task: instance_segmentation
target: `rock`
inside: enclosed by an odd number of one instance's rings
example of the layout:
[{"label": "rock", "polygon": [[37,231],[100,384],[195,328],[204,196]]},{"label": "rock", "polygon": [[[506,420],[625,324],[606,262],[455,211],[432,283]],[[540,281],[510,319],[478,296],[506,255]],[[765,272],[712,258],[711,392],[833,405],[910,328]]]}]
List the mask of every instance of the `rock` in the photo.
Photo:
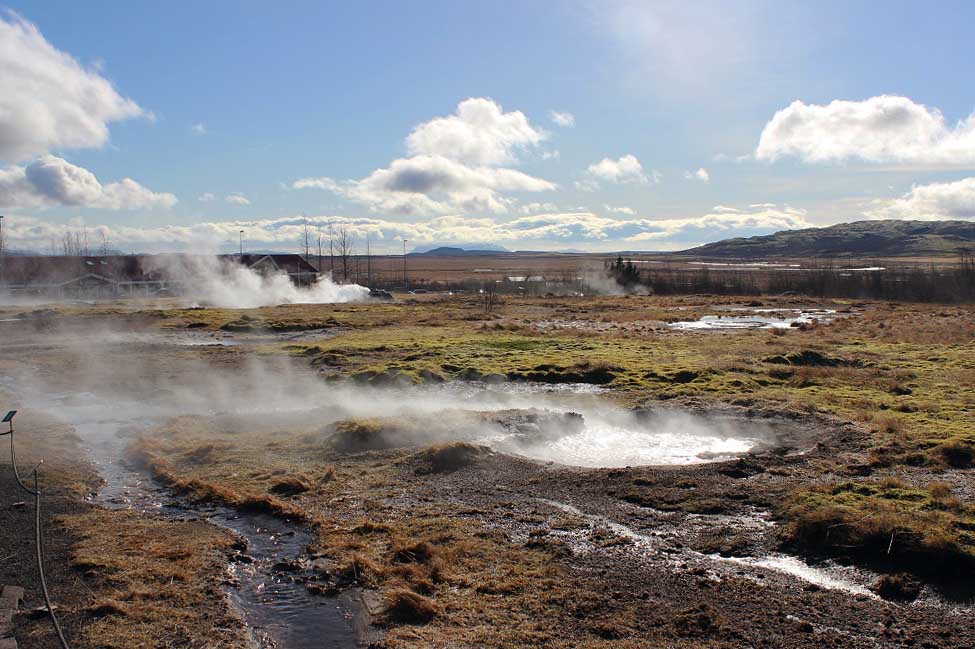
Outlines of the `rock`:
[{"label": "rock", "polygon": [[272,571],[277,572],[296,573],[304,568],[302,561],[295,559],[291,560],[283,560],[276,563],[271,567]]},{"label": "rock", "polygon": [[2,590],[2,594],[0,594],[0,600],[13,602],[12,608],[18,608],[23,601],[24,593],[24,589],[19,586],[5,585]]},{"label": "rock", "polygon": [[305,584],[306,588],[311,594],[328,597],[334,597],[340,593],[340,589],[335,585],[330,583],[324,585],[310,582]]}]

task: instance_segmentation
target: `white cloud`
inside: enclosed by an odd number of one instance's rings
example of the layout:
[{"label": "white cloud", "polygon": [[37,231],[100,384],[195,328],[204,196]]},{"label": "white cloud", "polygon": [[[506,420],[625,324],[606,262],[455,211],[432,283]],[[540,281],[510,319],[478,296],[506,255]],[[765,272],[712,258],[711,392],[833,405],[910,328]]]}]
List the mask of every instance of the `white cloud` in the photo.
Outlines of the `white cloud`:
[{"label": "white cloud", "polygon": [[520,111],[504,112],[501,106],[492,100],[485,98],[469,98],[459,103],[455,114],[444,117],[438,117],[417,126],[407,138],[407,147],[411,155],[424,155],[441,157],[472,165],[498,165],[514,163],[521,151],[536,146],[547,137],[545,132],[532,126],[526,116]]},{"label": "white cloud", "polygon": [[613,213],[631,215],[635,215],[636,211],[630,207],[624,206],[618,206],[604,205],[604,209],[608,212]]},{"label": "white cloud", "polygon": [[205,192],[198,197],[198,201],[203,202],[210,202],[215,199],[215,195],[210,192]]},{"label": "white cloud", "polygon": [[473,167],[439,156],[416,156],[411,158],[394,160],[388,168],[378,169],[362,180],[339,181],[327,177],[299,179],[292,184],[293,188],[318,188],[327,190],[368,206],[373,210],[409,214],[440,214],[454,212],[507,212],[513,202],[504,196],[503,192],[537,192],[555,189],[555,184],[512,169],[483,166]]},{"label": "white cloud", "polygon": [[[609,218],[587,210],[543,213],[502,221],[492,218],[451,215],[407,222],[365,217],[299,215],[270,219],[211,222],[143,228],[124,226],[89,226],[93,232],[102,232],[123,249],[149,250],[208,249],[222,246],[228,250],[236,249],[239,230],[244,229],[246,242],[293,251],[307,221],[313,227],[344,227],[360,241],[369,235],[375,251],[399,252],[403,237],[417,244],[496,243],[513,248],[554,249],[581,247],[594,250],[647,249],[680,249],[726,237],[766,234],[777,230],[810,226],[802,210],[784,207],[726,213],[712,212],[702,215],[676,219]],[[5,219],[4,226],[13,247],[42,249],[65,228],[30,216],[13,215]]]},{"label": "white cloud", "polygon": [[975,219],[975,177],[970,177],[955,182],[937,183],[915,186],[902,197],[890,200],[875,200],[865,214],[871,219],[911,219],[916,220]]},{"label": "white cloud", "polygon": [[178,202],[174,194],[154,192],[129,178],[103,185],[91,172],[52,155],[44,155],[24,166],[16,165],[0,170],[0,205],[13,208],[65,206],[111,209],[138,209],[158,207],[170,207]]},{"label": "white cloud", "polygon": [[628,241],[637,242],[662,241],[666,243],[685,241],[695,245],[730,237],[753,236],[791,229],[816,227],[806,219],[806,210],[786,206],[780,207],[773,206],[754,210],[714,209],[710,213],[695,217],[671,219],[655,222],[661,224],[661,230],[643,232],[630,237]]},{"label": "white cloud", "polygon": [[207,133],[206,126],[202,122],[194,124],[191,128],[191,131],[195,134],[199,135],[203,135]]},{"label": "white cloud", "polygon": [[557,205],[549,202],[532,202],[522,206],[518,209],[519,213],[527,215],[548,212],[557,212],[559,209]]},{"label": "white cloud", "polygon": [[233,193],[225,196],[225,201],[230,204],[246,206],[251,204],[251,201],[247,197],[242,194],[238,193]]},{"label": "white cloud", "polygon": [[710,181],[710,177],[709,173],[706,168],[701,167],[694,171],[686,171],[684,174],[685,179],[692,180],[696,179],[706,183]]},{"label": "white cloud", "polygon": [[575,118],[573,114],[569,112],[563,112],[552,110],[549,113],[549,117],[554,124],[560,127],[567,128],[571,128],[575,126]]},{"label": "white cloud", "polygon": [[298,179],[291,184],[294,189],[313,188],[322,189],[367,206],[375,211],[412,215],[482,212],[503,213],[511,210],[516,202],[506,194],[513,192],[542,192],[556,189],[555,183],[500,165],[515,161],[518,152],[540,142],[545,135],[531,126],[523,114],[517,111],[506,113],[493,100],[473,98],[459,103],[456,115],[436,118],[419,126],[407,137],[407,145],[413,156],[394,160],[387,167],[378,169],[363,179],[342,180],[326,177]]},{"label": "white cloud", "polygon": [[975,164],[975,114],[970,116],[951,127],[938,109],[919,104],[906,97],[883,95],[860,101],[835,100],[826,105],[807,104],[797,101],[777,112],[764,128],[754,156],[761,160],[773,161],[790,155],[808,163],[837,162],[855,159],[876,163],[932,164]]},{"label": "white cloud", "polygon": [[87,69],[71,56],[54,48],[32,24],[12,13],[0,17],[0,153],[0,159],[10,162],[19,162],[56,150],[101,147],[109,140],[109,122],[150,115],[134,102],[118,94],[110,82],[94,68]]},{"label": "white cloud", "polygon": [[656,170],[651,170],[650,174],[645,173],[643,166],[637,157],[631,154],[627,154],[615,160],[606,158],[590,165],[587,169],[587,177],[575,182],[576,189],[589,192],[598,190],[601,181],[610,182],[616,184],[646,184],[650,182],[657,184],[662,180],[662,174]]}]

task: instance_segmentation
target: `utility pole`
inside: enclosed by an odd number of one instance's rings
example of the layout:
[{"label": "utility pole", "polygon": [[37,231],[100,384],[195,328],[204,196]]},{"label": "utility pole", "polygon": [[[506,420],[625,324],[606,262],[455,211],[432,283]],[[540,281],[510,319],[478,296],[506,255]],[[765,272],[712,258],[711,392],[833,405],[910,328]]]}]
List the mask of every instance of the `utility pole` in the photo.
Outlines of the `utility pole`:
[{"label": "utility pole", "polygon": [[403,243],[403,272],[404,286],[407,293],[409,289],[408,286],[407,266],[407,262],[406,245],[408,240],[404,238]]},{"label": "utility pole", "polygon": [[366,246],[367,268],[367,284],[370,288],[372,286],[371,271],[371,257],[370,240],[370,236],[367,232],[366,239]]},{"label": "utility pole", "polygon": [[0,215],[0,285],[4,285],[4,272],[5,260],[4,256],[5,252],[5,242],[3,232],[3,223],[4,215]]},{"label": "utility pole", "polygon": [[242,263],[243,248],[242,241],[242,235],[243,237],[244,230],[240,230],[239,233],[239,255],[241,263]]}]

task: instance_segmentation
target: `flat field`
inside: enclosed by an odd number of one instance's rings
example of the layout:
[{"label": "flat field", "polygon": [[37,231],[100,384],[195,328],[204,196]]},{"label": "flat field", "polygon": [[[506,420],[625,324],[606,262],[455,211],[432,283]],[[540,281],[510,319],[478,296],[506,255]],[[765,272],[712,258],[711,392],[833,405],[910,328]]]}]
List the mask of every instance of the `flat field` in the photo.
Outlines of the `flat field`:
[{"label": "flat field", "polygon": [[[266,567],[269,580],[292,582],[331,606],[343,601],[361,641],[389,647],[788,647],[963,646],[973,644],[971,572],[975,564],[975,314],[967,307],[884,302],[709,296],[504,297],[489,309],[479,295],[426,294],[370,303],[284,306],[247,310],[182,307],[176,300],[0,310],[2,401],[23,409],[26,460],[47,458],[49,487],[65,504],[47,534],[64,539],[51,561],[64,577],[53,590],[78,647],[242,646],[240,592],[252,581],[227,578],[227,569],[257,557],[223,528],[203,523],[218,508],[276,517],[311,535],[298,554]],[[123,454],[163,501],[183,508],[177,518],[122,491],[119,502],[83,503],[108,448]],[[17,632],[40,646],[52,646],[41,621],[24,621]],[[13,492],[5,490],[0,522],[23,526]],[[4,577],[32,585],[25,564]],[[294,618],[302,625],[327,606]]]}]

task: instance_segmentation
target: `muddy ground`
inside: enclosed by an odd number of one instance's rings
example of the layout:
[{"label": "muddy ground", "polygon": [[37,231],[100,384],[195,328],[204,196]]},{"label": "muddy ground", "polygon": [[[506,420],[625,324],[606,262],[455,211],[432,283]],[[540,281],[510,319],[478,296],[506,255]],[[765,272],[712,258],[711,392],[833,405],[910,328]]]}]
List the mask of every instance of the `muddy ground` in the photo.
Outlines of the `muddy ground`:
[{"label": "muddy ground", "polygon": [[[46,433],[54,440],[23,455],[48,459],[57,494],[45,514],[53,590],[75,646],[246,646],[246,633],[224,585],[227,567],[241,552],[230,535],[199,522],[199,502],[262,507],[312,530],[316,538],[292,567],[280,566],[279,578],[305,581],[325,599],[348,589],[366,589],[369,614],[353,609],[370,629],[360,638],[377,646],[508,647],[649,647],[952,647],[975,646],[970,619],[973,595],[962,584],[911,574],[919,592],[904,600],[878,596],[875,586],[884,571],[900,575],[913,567],[832,552],[831,562],[790,538],[785,503],[814,484],[893,478],[923,490],[932,480],[952,483],[961,508],[970,507],[970,473],[931,465],[870,465],[870,452],[878,446],[877,431],[843,412],[796,406],[763,393],[685,393],[673,358],[647,381],[667,380],[665,388],[609,384],[606,392],[624,394],[625,407],[671,408],[780,422],[781,436],[757,453],[687,466],[581,469],[472,447],[444,465],[425,446],[337,449],[329,440],[335,428],[301,419],[263,427],[260,419],[209,413],[153,412],[156,402],[167,408],[210,369],[246,374],[255,357],[275,368],[314,368],[320,381],[345,382],[363,367],[311,363],[318,357],[293,348],[296,343],[314,346],[370,329],[355,318],[389,319],[388,305],[378,313],[336,313],[337,325],[318,327],[334,308],[320,305],[306,330],[231,330],[217,322],[186,328],[207,314],[182,313],[179,327],[165,326],[167,315],[128,307],[124,313],[55,313],[28,324],[5,323],[0,365],[4,400],[24,409],[24,417],[58,418],[42,406],[38,390],[104,403],[105,420],[119,417],[110,404],[143,400],[147,421],[125,428],[132,459],[169,485],[169,497],[189,508],[182,522],[136,511],[137,520],[92,515],[84,497],[94,488],[82,463],[87,443],[71,438],[71,421],[62,421]],[[4,581],[25,584],[32,607],[39,592],[26,554],[31,506],[12,508],[19,500],[6,476],[0,484],[0,551]],[[93,545],[121,534],[131,566],[92,560]],[[637,335],[638,309],[629,304],[616,328],[593,320],[595,334]],[[141,576],[137,558],[150,539],[180,538],[179,553],[160,548]],[[42,620],[19,619],[17,637],[44,646]],[[531,303],[509,318],[520,328],[553,307]],[[368,347],[371,361],[393,357],[394,345]],[[657,345],[683,333],[645,330]],[[769,335],[776,352],[790,348],[789,338]],[[804,332],[795,332],[797,350],[810,346]],[[177,614],[179,632],[160,633]],[[742,358],[754,359],[757,342],[741,351]],[[296,478],[297,489],[279,488],[287,476]],[[207,620],[185,611],[210,607]],[[707,375],[694,367],[687,386]],[[823,385],[818,374],[800,378]],[[260,399],[260,390],[240,398]]]}]

